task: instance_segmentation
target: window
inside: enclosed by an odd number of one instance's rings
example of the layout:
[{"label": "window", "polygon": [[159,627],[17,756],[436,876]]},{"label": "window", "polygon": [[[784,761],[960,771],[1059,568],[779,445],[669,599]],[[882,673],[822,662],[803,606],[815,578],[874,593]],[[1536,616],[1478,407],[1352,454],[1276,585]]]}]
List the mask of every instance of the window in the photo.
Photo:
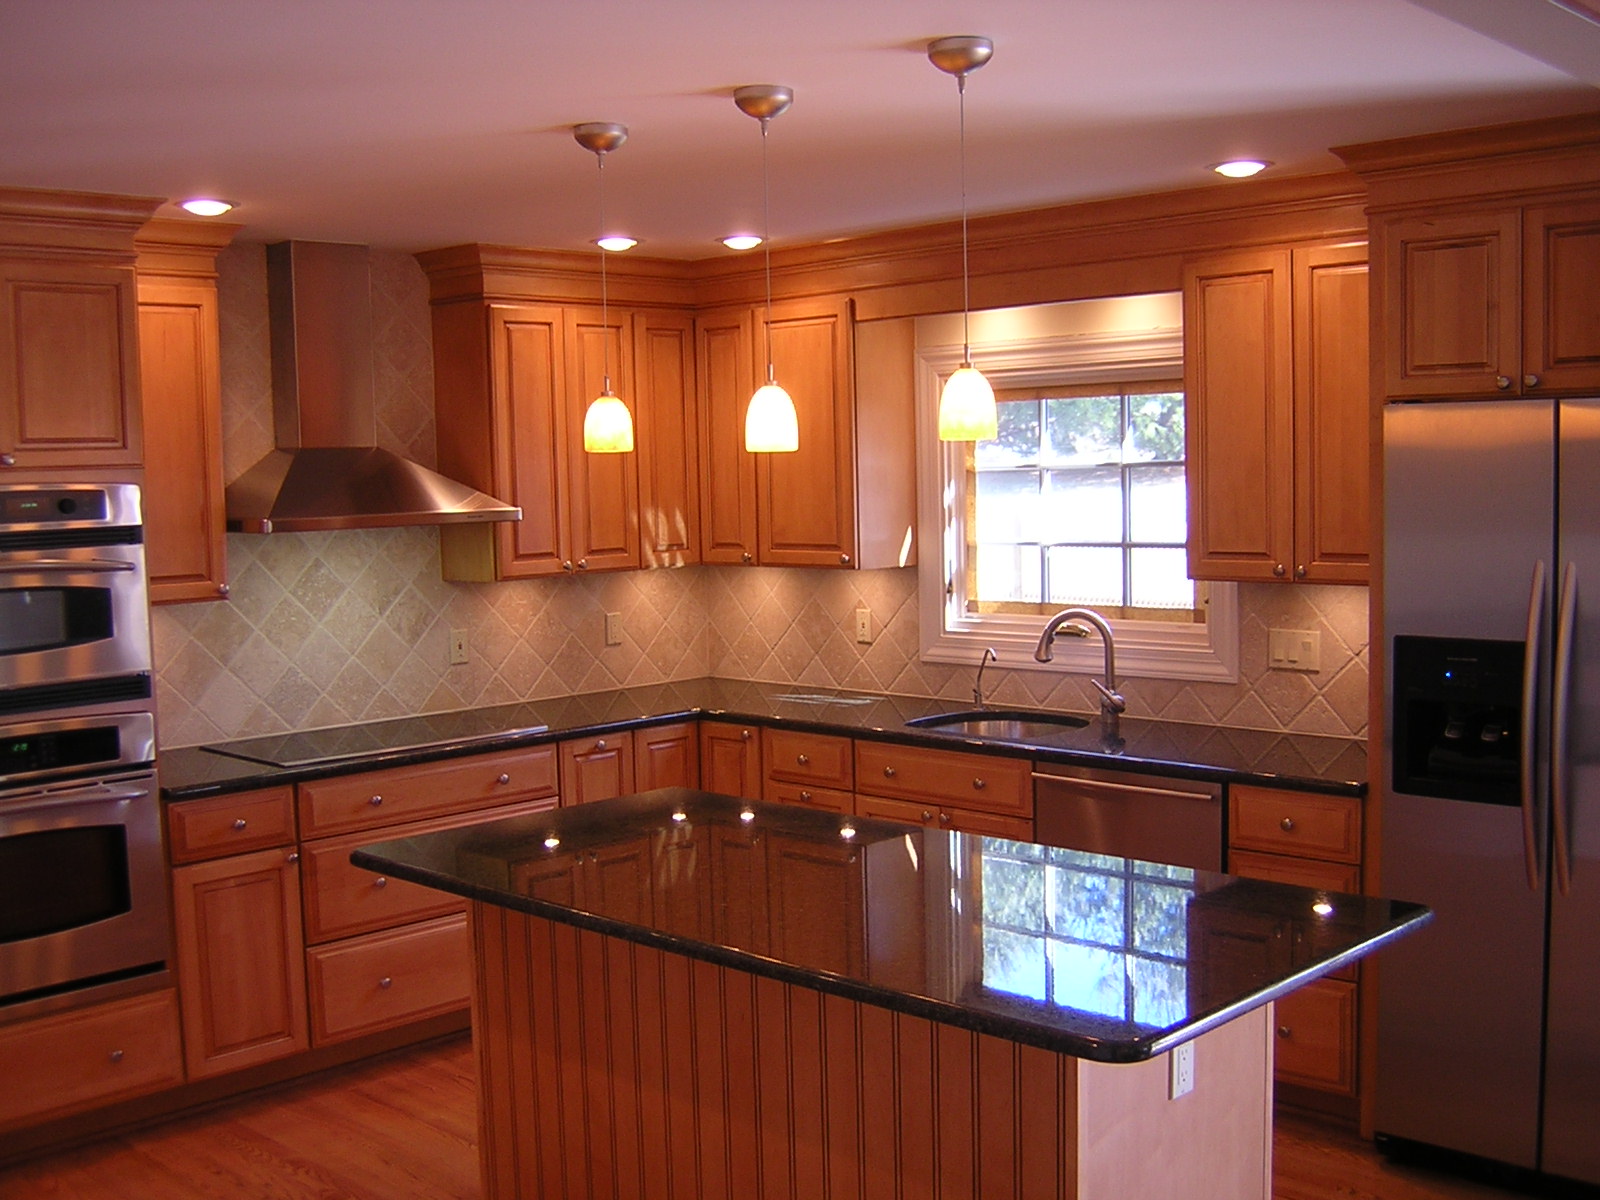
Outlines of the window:
[{"label": "window", "polygon": [[1000,408],[1000,434],[986,443],[939,443],[933,425],[939,388],[962,359],[959,319],[925,318],[918,322],[919,603],[924,661],[975,663],[985,646],[995,646],[1006,667],[1099,674],[1101,649],[1092,639],[1057,642],[1052,664],[1037,664],[1031,655],[1046,618],[1065,606],[1092,606],[1114,623],[1119,665],[1124,674],[1233,682],[1237,677],[1236,589],[1232,585],[1196,584],[1187,577],[1182,371],[1181,296],[1175,293],[973,313],[972,356],[994,384]]}]

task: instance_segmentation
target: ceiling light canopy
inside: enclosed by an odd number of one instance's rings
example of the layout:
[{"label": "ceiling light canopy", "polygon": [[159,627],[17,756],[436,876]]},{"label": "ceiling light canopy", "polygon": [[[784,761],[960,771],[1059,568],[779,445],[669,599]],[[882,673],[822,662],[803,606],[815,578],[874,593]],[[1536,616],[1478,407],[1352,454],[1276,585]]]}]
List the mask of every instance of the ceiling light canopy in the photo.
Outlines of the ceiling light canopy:
[{"label": "ceiling light canopy", "polygon": [[957,79],[959,112],[959,165],[961,206],[963,319],[963,354],[961,367],[948,378],[941,393],[938,416],[938,435],[941,441],[982,441],[996,438],[998,430],[997,411],[993,391],[985,377],[971,364],[970,341],[970,279],[968,261],[968,213],[966,187],[965,131],[965,90],[967,75],[989,62],[993,52],[992,40],[978,36],[955,36],[935,40],[927,45],[927,54],[934,66]]},{"label": "ceiling light canopy", "polygon": [[1259,173],[1272,165],[1270,161],[1251,159],[1236,159],[1215,164],[1212,168],[1215,172],[1228,178],[1238,179],[1251,177]]},{"label": "ceiling light canopy", "polygon": [[760,84],[741,87],[734,92],[734,102],[741,112],[759,121],[762,141],[763,227],[762,243],[765,257],[766,311],[763,325],[766,356],[766,382],[755,392],[747,409],[745,428],[745,448],[748,452],[771,453],[798,451],[798,418],[792,398],[776,381],[772,355],[771,318],[770,217],[770,181],[767,152],[767,134],[770,120],[786,111],[793,101],[793,90],[782,85]]},{"label": "ceiling light canopy", "polygon": [[236,207],[234,203],[215,198],[203,197],[195,197],[180,202],[180,207],[194,215],[204,217],[216,217],[221,216],[231,211]]},{"label": "ceiling light canopy", "polygon": [[628,136],[627,128],[619,123],[593,122],[574,126],[572,131],[576,142],[596,155],[599,184],[600,252],[602,314],[601,323],[603,373],[603,391],[589,405],[585,414],[583,437],[585,450],[592,453],[625,453],[634,450],[634,429],[631,415],[625,403],[613,393],[609,371],[609,344],[608,297],[606,267],[604,189],[604,164],[606,154],[622,145]]}]

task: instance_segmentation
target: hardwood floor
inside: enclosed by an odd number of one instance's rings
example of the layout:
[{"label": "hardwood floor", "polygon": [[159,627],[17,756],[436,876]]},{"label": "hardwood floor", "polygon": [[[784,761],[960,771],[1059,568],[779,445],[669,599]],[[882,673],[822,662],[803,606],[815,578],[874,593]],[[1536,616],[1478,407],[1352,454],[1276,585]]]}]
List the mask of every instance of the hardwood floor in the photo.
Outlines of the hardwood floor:
[{"label": "hardwood floor", "polygon": [[[0,1170],[0,1197],[4,1200],[467,1200],[481,1200],[475,1151],[474,1066],[469,1040],[464,1035],[133,1133]],[[1513,1193],[1387,1162],[1367,1144],[1346,1131],[1305,1118],[1283,1115],[1277,1120],[1275,1200],[1509,1200]]]}]

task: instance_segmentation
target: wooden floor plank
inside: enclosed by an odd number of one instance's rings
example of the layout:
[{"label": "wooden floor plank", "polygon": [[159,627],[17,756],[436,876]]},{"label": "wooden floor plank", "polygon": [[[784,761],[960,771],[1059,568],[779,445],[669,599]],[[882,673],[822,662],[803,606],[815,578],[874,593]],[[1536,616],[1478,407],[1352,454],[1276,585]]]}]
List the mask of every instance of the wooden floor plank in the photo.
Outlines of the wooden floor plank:
[{"label": "wooden floor plank", "polygon": [[[462,1035],[125,1135],[0,1169],[0,1200],[351,1200],[481,1200],[476,1154],[475,1067],[469,1039]],[[1274,1200],[1513,1200],[1513,1192],[1386,1161],[1367,1143],[1340,1127],[1292,1114],[1278,1115]]]}]

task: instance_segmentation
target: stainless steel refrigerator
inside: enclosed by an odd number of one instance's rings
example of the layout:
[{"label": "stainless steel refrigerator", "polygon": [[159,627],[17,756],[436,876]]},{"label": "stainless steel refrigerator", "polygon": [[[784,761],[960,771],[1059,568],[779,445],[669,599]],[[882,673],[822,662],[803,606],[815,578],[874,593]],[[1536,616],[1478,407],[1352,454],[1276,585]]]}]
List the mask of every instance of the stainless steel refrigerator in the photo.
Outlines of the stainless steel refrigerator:
[{"label": "stainless steel refrigerator", "polygon": [[1379,1135],[1458,1151],[1567,1178],[1600,1183],[1600,398],[1392,404],[1384,412],[1385,529],[1383,595],[1388,707],[1380,865],[1382,892],[1431,905],[1438,915],[1430,928],[1388,950],[1378,965],[1379,1006],[1375,1125]]}]

